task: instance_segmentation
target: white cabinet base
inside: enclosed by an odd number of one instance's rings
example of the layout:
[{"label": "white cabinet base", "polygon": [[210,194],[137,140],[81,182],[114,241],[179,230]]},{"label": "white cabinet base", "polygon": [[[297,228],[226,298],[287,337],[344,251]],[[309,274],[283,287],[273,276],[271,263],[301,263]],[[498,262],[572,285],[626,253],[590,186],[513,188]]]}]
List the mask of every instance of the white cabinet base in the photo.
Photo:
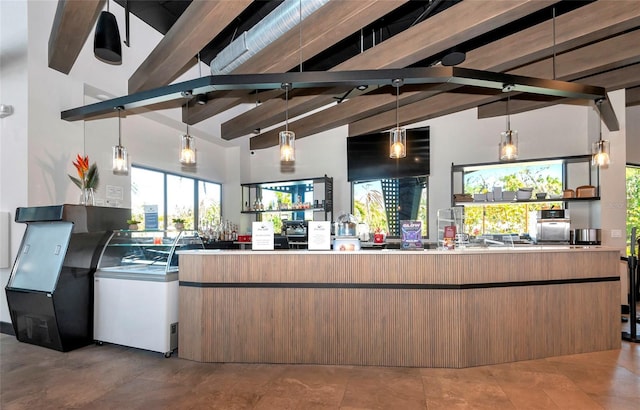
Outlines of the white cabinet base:
[{"label": "white cabinet base", "polygon": [[168,357],[177,346],[178,336],[178,280],[166,281],[137,280],[129,277],[124,278],[102,277],[99,270],[94,280],[94,339],[98,342],[107,342],[164,353]]}]

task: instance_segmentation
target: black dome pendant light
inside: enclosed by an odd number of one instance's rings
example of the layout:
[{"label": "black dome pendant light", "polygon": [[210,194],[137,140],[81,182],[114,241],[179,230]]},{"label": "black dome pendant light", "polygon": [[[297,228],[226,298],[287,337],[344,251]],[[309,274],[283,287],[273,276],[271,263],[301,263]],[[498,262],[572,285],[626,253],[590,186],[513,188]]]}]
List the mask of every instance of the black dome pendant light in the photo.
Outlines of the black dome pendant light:
[{"label": "black dome pendant light", "polygon": [[122,63],[122,54],[121,41],[117,21],[114,15],[109,12],[109,0],[107,0],[107,11],[102,11],[98,19],[95,31],[94,44],[94,54],[96,58],[106,63],[111,64],[118,65]]}]

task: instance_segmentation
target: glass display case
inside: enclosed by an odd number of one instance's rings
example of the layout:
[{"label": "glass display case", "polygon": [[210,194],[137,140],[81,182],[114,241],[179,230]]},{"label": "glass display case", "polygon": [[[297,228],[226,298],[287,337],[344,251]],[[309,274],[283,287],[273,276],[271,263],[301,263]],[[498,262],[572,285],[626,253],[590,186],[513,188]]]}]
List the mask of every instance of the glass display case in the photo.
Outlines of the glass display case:
[{"label": "glass display case", "polygon": [[98,264],[98,269],[104,272],[119,272],[164,275],[178,272],[178,257],[176,250],[200,249],[204,247],[201,239],[196,231],[165,231],[161,230],[137,231],[121,230],[115,231],[107,243]]},{"label": "glass display case", "polygon": [[128,231],[115,231],[106,245],[99,261],[94,284],[94,338],[98,344],[106,342],[164,353],[168,358],[177,347],[178,339],[178,291],[179,259],[176,252],[180,250],[203,249],[203,242],[196,231]]}]

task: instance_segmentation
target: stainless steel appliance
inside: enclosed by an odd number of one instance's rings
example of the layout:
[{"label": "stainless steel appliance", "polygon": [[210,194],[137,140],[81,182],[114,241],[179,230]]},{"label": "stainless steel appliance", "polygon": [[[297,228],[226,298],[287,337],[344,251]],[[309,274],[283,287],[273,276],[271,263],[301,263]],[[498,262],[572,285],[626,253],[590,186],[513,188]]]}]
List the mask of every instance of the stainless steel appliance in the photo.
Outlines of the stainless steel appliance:
[{"label": "stainless steel appliance", "polygon": [[565,243],[569,245],[571,238],[570,220],[568,210],[560,209],[552,209],[548,210],[543,210],[539,211],[536,226],[536,241],[539,243]]},{"label": "stainless steel appliance", "polygon": [[287,220],[283,221],[284,231],[290,248],[298,249],[307,247],[308,231],[308,222],[304,220]]},{"label": "stainless steel appliance", "polygon": [[601,245],[601,230],[592,228],[584,228],[582,229],[574,229],[574,243],[577,245]]}]

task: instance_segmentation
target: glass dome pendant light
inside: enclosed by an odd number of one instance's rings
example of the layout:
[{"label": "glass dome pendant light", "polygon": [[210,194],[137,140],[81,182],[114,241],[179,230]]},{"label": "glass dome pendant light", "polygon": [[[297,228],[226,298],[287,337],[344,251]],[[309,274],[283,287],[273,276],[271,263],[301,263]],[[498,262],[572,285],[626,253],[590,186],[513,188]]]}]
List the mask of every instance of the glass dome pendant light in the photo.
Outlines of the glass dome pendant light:
[{"label": "glass dome pendant light", "polygon": [[196,166],[196,158],[195,139],[189,134],[188,113],[189,104],[187,101],[186,106],[186,115],[187,119],[186,128],[186,134],[181,135],[181,146],[179,159],[180,163],[184,166]]},{"label": "glass dome pendant light", "polygon": [[509,105],[510,97],[508,94],[507,101],[507,130],[501,133],[500,148],[500,161],[512,161],[518,159],[518,133],[516,130],[512,130],[510,126],[510,118]]},{"label": "glass dome pendant light", "polygon": [[592,165],[597,166],[603,168],[607,168],[610,163],[610,158],[609,154],[610,150],[610,140],[602,140],[602,119],[601,108],[602,100],[599,100],[596,102],[599,107],[600,116],[599,119],[599,139],[592,144]]},{"label": "glass dome pendant light", "polygon": [[123,108],[120,106],[115,108],[118,110],[118,145],[113,147],[113,161],[112,170],[114,175],[121,175],[125,176],[128,175],[129,167],[128,153],[126,148],[122,146],[121,139],[121,112]]},{"label": "glass dome pendant light", "polygon": [[396,127],[390,131],[390,148],[389,157],[393,159],[397,159],[406,157],[406,129],[399,127],[399,89],[403,84],[403,79],[393,79],[392,84],[396,89]]},{"label": "glass dome pendant light", "polygon": [[288,130],[288,92],[291,88],[291,83],[282,83],[281,87],[285,90],[286,109],[285,112],[285,130],[279,132],[279,137],[280,159],[281,162],[291,162],[295,161],[295,133]]}]

